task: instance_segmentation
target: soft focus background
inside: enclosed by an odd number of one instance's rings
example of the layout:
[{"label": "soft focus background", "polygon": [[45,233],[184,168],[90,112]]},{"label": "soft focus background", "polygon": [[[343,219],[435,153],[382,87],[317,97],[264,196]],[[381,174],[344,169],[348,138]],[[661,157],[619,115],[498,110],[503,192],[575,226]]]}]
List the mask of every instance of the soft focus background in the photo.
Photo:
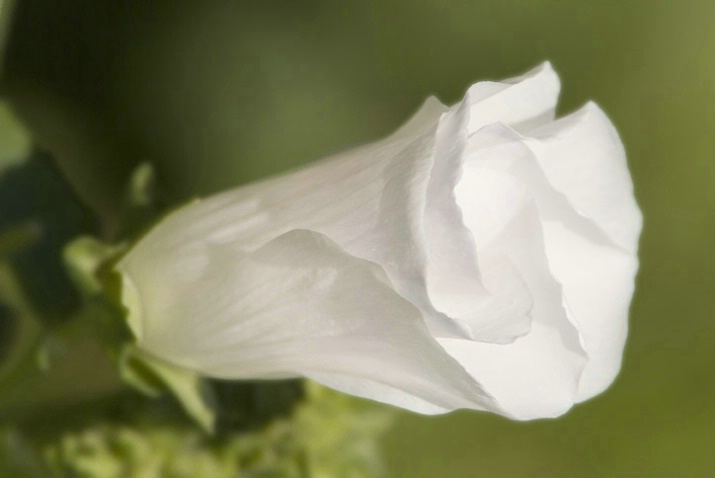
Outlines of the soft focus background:
[{"label": "soft focus background", "polygon": [[118,207],[119,193],[129,171],[143,159],[157,162],[164,192],[177,201],[244,183],[386,135],[408,117],[429,93],[454,103],[475,80],[504,78],[521,73],[549,58],[563,80],[561,113],[572,111],[590,98],[598,102],[615,122],[626,146],[638,200],[645,214],[640,271],[623,371],[614,386],[603,396],[579,406],[562,419],[518,424],[482,413],[455,413],[441,418],[402,414],[384,442],[391,474],[396,477],[715,477],[715,168],[715,3],[711,0],[603,0],[596,2],[556,0],[167,1],[23,0],[17,3],[2,70],[1,90],[42,146],[54,152],[83,198],[109,218]]}]

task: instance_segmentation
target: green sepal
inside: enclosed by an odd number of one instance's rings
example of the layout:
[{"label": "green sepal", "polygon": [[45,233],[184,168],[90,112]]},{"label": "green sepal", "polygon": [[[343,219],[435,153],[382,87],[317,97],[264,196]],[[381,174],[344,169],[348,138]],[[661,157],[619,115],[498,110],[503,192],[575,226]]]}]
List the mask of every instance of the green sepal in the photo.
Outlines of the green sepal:
[{"label": "green sepal", "polygon": [[133,345],[127,344],[120,353],[118,364],[120,376],[124,381],[143,393],[154,398],[166,393],[171,393],[178,401],[187,414],[208,433],[213,433],[215,425],[215,413],[216,401],[212,389],[202,377],[195,372],[169,364],[142,351]]},{"label": "green sepal", "polygon": [[85,297],[85,317],[93,322],[100,338],[117,364],[118,374],[124,382],[147,396],[155,398],[167,394],[173,395],[188,415],[207,432],[213,432],[215,420],[215,402],[212,390],[202,378],[194,372],[171,365],[145,353],[136,347],[126,322],[126,312],[120,303],[116,284],[117,278],[112,266],[126,249],[125,245],[109,245],[90,237],[79,237],[65,247],[64,259],[71,278]]},{"label": "green sepal", "polygon": [[146,208],[150,207],[155,203],[156,189],[156,177],[154,169],[151,163],[145,162],[136,167],[130,179],[126,200],[127,207],[132,208]]},{"label": "green sepal", "polygon": [[130,178],[127,186],[119,215],[117,237],[135,239],[152,226],[163,214],[168,207],[162,200],[154,167],[151,163],[145,162],[135,168]]},{"label": "green sepal", "polygon": [[126,249],[124,244],[115,245],[104,243],[91,236],[80,236],[68,244],[63,251],[63,260],[69,276],[83,299],[82,307],[74,318],[74,322],[95,334],[112,358],[117,360],[121,349],[125,344],[133,341],[133,337],[126,323],[125,312],[115,291],[117,279],[112,270],[113,265],[121,256]]},{"label": "green sepal", "polygon": [[126,244],[106,244],[91,236],[80,236],[66,245],[63,251],[63,259],[69,275],[80,292],[87,298],[106,292],[108,279],[106,274],[109,269],[109,264],[117,259],[126,249]]}]

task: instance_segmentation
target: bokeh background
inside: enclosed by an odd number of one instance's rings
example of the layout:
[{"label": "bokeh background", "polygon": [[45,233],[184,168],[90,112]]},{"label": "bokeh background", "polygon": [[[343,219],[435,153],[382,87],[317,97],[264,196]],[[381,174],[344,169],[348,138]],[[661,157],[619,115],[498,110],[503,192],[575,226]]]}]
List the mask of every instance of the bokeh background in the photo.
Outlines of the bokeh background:
[{"label": "bokeh background", "polygon": [[437,418],[403,414],[383,441],[390,470],[394,477],[715,477],[715,3],[711,0],[475,0],[169,1],[23,0],[15,3],[12,21],[0,33],[7,38],[0,89],[43,148],[53,151],[79,193],[108,219],[115,213],[127,174],[142,160],[157,163],[164,193],[176,201],[238,185],[386,135],[411,114],[430,93],[449,103],[458,100],[470,84],[479,79],[500,79],[521,73],[548,58],[563,79],[560,113],[570,112],[589,99],[595,99],[615,122],[627,149],[637,197],[645,216],[637,294],[632,307],[631,330],[621,375],[609,391],[557,420],[518,423],[481,413],[455,413]]}]

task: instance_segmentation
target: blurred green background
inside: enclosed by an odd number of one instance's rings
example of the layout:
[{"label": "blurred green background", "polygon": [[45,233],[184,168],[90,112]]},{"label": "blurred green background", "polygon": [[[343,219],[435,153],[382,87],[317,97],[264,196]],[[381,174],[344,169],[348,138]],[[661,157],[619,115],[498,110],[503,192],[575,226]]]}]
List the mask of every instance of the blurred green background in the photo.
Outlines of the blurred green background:
[{"label": "blurred green background", "polygon": [[157,162],[164,192],[174,200],[217,191],[302,164],[335,151],[384,136],[406,119],[429,93],[454,103],[475,80],[504,78],[525,71],[549,58],[563,80],[561,113],[571,111],[590,99],[596,100],[615,122],[626,146],[637,196],[645,216],[638,290],[632,307],[631,330],[621,375],[609,391],[558,420],[518,423],[485,414],[460,412],[438,418],[403,414],[385,440],[388,464],[394,477],[715,477],[715,5],[712,0],[603,0],[596,2],[560,0],[163,1],[25,0],[16,3],[4,61],[0,91],[28,126],[41,146],[53,152],[82,197],[102,213],[109,229],[127,174],[144,159]]}]

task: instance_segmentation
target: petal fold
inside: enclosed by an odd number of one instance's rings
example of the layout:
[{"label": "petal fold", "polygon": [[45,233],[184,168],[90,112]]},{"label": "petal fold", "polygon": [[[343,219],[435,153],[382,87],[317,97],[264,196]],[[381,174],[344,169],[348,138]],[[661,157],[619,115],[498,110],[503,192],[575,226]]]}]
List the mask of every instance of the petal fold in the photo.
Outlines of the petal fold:
[{"label": "petal fold", "polygon": [[519,131],[526,131],[538,126],[549,123],[553,120],[560,90],[560,82],[549,61],[521,76],[497,82],[486,81],[477,83],[469,89],[467,95],[471,104],[469,127],[469,133],[474,132],[487,125],[499,122],[509,125]]},{"label": "petal fold", "polygon": [[609,119],[597,105],[589,103],[579,111],[529,133],[534,139],[528,142],[547,177],[557,190],[566,195],[580,213],[594,220],[603,231],[619,246],[629,253],[635,253],[642,225],[642,215],[635,201],[632,182],[627,166],[624,148],[616,131]]},{"label": "petal fold", "polygon": [[[581,346],[579,333],[569,319],[563,306],[561,286],[550,273],[544,249],[541,229],[536,208],[528,196],[517,191],[519,187],[503,177],[500,188],[517,190],[505,191],[498,195],[485,195],[476,210],[486,210],[501,198],[512,197],[515,201],[506,224],[500,224],[498,237],[480,250],[480,255],[507,259],[521,272],[534,297],[531,328],[527,335],[508,345],[502,345],[455,339],[438,339],[442,346],[465,367],[467,371],[493,395],[510,417],[522,420],[562,415],[574,404],[580,377],[586,362],[586,355]],[[494,181],[498,172],[488,179]]]},{"label": "petal fold", "polygon": [[565,299],[580,332],[583,345],[589,358],[581,377],[576,400],[580,402],[601,393],[611,384],[619,371],[628,328],[628,317],[629,307],[634,290],[634,281],[638,266],[638,258],[619,249],[596,243],[557,222],[549,222],[544,225],[546,248],[551,271],[562,285]]},{"label": "petal fold", "polygon": [[[142,294],[141,303],[143,330],[138,334],[140,347],[160,358],[210,376],[235,379],[307,376],[344,391],[423,413],[440,413],[458,408],[484,409],[500,412],[500,408],[492,398],[432,337],[424,324],[420,311],[396,293],[384,271],[374,263],[351,256],[326,236],[311,231],[297,230],[284,234],[247,255],[230,245],[206,249],[205,267],[200,271],[187,271],[179,277],[167,276],[167,260],[171,259],[170,253],[158,256],[148,248],[135,249],[117,266],[131,286],[125,293],[151,290],[151,294]],[[125,303],[137,304],[136,298],[125,297]]]},{"label": "petal fold", "polygon": [[[462,210],[454,193],[462,177],[467,144],[467,125],[469,121],[470,101],[464,100],[459,107],[443,116],[439,125],[434,153],[435,158],[428,186],[424,223],[428,252],[428,259],[425,272],[428,292],[432,304],[464,329],[464,337],[485,342],[507,344],[526,334],[530,326],[531,294],[517,270],[505,261],[500,261],[500,266],[479,262],[477,255],[477,248],[471,231],[464,223]],[[437,333],[441,337],[450,335]]]}]

